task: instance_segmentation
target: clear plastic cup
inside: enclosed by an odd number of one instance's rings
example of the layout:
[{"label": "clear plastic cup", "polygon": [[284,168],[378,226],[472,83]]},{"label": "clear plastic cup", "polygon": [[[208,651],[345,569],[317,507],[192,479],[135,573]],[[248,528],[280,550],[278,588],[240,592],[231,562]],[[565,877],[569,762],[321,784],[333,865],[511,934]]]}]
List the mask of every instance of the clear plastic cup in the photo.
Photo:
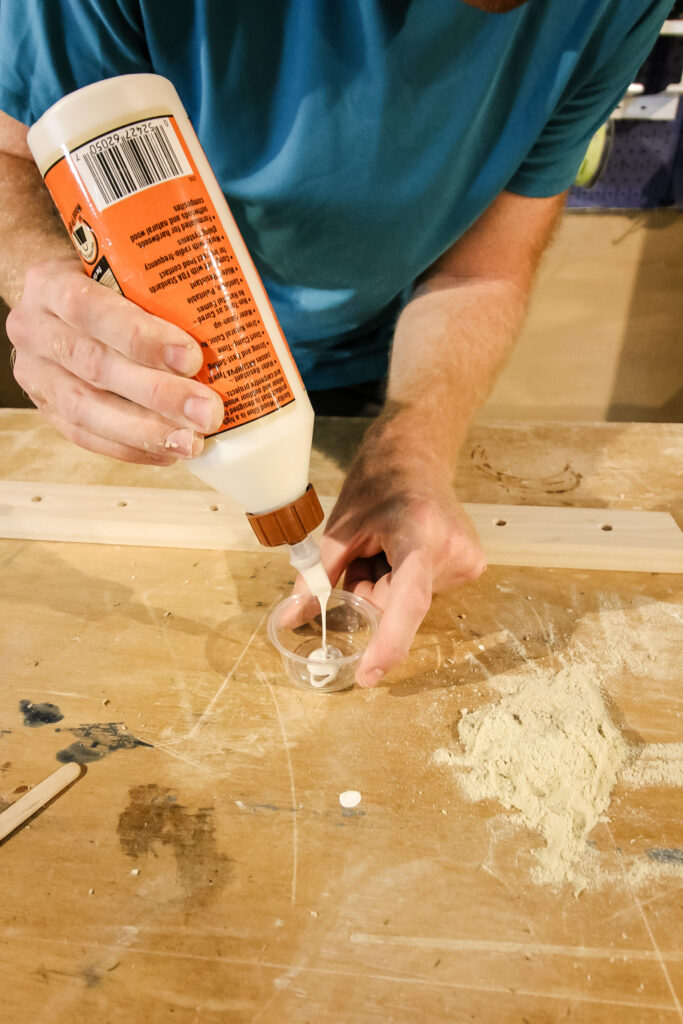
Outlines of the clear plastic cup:
[{"label": "clear plastic cup", "polygon": [[290,680],[300,688],[322,692],[335,692],[353,687],[355,673],[362,655],[376,632],[379,621],[379,613],[367,600],[335,588],[328,599],[326,616],[327,636],[324,660],[322,656],[322,618],[319,600],[306,592],[289,596],[273,607],[268,617],[268,634],[271,641],[280,653],[283,665]]}]

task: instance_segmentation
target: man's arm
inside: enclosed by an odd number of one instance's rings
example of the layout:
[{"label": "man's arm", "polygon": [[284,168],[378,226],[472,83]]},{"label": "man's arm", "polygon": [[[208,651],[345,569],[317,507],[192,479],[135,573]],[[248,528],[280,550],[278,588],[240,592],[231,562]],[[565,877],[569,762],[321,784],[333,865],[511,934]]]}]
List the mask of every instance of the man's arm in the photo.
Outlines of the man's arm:
[{"label": "man's arm", "polygon": [[388,669],[403,659],[430,604],[432,593],[478,577],[485,567],[484,556],[472,526],[453,492],[453,480],[458,453],[474,416],[488,394],[521,326],[536,267],[564,205],[565,195],[538,199],[503,192],[455,246],[445,253],[424,276],[397,323],[391,358],[387,401],[383,413],[369,429],[346,480],[323,539],[323,558],[333,583],[346,571],[346,585],[385,610],[378,634],[363,658],[357,677],[361,685],[373,686]]},{"label": "man's arm", "polygon": [[489,393],[521,327],[536,269],[564,207],[566,195],[540,199],[503,192],[457,244],[445,253],[424,276],[398,322],[393,344],[388,391],[389,414],[405,434],[433,438],[434,432],[449,445],[452,468],[473,417]]},{"label": "man's arm", "polygon": [[0,293],[10,309],[19,303],[22,294],[27,269],[35,262],[49,258],[70,259],[78,269],[80,263],[37,169],[26,141],[27,127],[0,111],[0,252]]},{"label": "man's arm", "polygon": [[40,410],[64,436],[87,449],[131,462],[166,464],[198,454],[203,444],[202,435],[216,430],[224,417],[220,398],[206,386],[191,378],[203,362],[199,346],[189,335],[160,318],[149,315],[128,300],[93,281],[84,272],[35,165],[26,142],[27,127],[0,112],[0,293],[12,308],[7,323],[8,336],[15,348],[14,374],[18,382]]}]

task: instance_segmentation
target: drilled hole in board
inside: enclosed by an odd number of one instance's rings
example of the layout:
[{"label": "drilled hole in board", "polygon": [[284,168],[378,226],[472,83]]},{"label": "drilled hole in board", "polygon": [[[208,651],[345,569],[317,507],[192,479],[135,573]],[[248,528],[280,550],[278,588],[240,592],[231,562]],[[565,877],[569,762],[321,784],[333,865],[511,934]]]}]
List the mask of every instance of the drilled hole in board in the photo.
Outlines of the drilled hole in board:
[{"label": "drilled hole in board", "polygon": [[503,519],[499,519],[495,521],[495,525],[498,526],[503,526],[507,525],[507,521]]},{"label": "drilled hole in board", "polygon": [[125,501],[121,500],[116,503],[116,507],[127,507],[128,503]]},{"label": "drilled hole in board", "polygon": [[38,502],[42,501],[42,497],[40,496],[34,496],[30,498],[31,502]]},{"label": "drilled hole in board", "polygon": [[601,527],[602,530],[608,532],[613,530],[613,526],[610,524],[602,524]]},{"label": "drilled hole in board", "polygon": [[215,505],[210,505],[208,510],[214,512],[219,510],[219,506]]}]

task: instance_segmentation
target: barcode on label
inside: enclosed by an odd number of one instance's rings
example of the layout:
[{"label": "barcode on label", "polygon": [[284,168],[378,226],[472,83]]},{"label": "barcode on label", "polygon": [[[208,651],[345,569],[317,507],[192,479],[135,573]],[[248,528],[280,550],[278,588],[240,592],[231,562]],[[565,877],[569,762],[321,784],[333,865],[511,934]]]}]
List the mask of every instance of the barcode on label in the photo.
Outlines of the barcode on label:
[{"label": "barcode on label", "polygon": [[72,151],[71,158],[80,177],[97,207],[100,211],[128,196],[166,181],[193,173],[169,119],[164,116],[131,124],[101,136]]}]

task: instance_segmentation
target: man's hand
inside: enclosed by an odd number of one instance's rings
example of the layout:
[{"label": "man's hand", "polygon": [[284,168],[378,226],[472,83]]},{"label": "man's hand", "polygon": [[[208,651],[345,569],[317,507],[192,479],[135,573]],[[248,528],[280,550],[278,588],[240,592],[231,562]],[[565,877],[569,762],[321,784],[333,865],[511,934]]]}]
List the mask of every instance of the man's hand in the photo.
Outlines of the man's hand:
[{"label": "man's hand", "polygon": [[200,454],[204,435],[218,428],[224,415],[221,399],[205,385],[189,379],[202,365],[201,348],[187,333],[159,318],[150,315],[122,296],[89,279],[75,256],[51,259],[29,267],[21,300],[7,317],[7,334],[15,348],[14,373],[17,381],[39,409],[66,438],[87,449],[125,461],[161,465]]},{"label": "man's hand", "polygon": [[58,217],[26,143],[27,127],[0,111],[0,292],[12,308],[6,328],[14,349],[14,374],[21,387],[62,434],[82,447],[126,461],[163,465],[200,453],[204,434],[213,432],[223,420],[221,399],[203,384],[190,379],[202,365],[201,347],[187,334],[162,319],[147,314],[130,301],[88,278]]},{"label": "man's hand", "polygon": [[476,578],[485,570],[485,558],[470,520],[455,497],[451,484],[451,470],[430,447],[420,447],[414,438],[399,438],[391,418],[384,416],[371,427],[350,470],[321,542],[322,559],[334,584],[345,570],[344,588],[369,600],[383,611],[378,632],[362,658],[356,677],[360,686],[373,687],[387,671],[406,657],[412,640],[430,606],[432,594]]},{"label": "man's hand", "polygon": [[452,490],[456,459],[473,417],[490,390],[519,329],[536,266],[562,208],[565,197],[531,198],[502,192],[466,234],[429,269],[399,319],[393,343],[386,410],[370,429],[350,470],[321,545],[323,560],[333,583],[345,575],[345,586],[366,597],[385,611],[377,635],[364,655],[356,675],[360,685],[371,686],[404,657],[430,604],[432,593],[476,578],[485,568],[485,559],[472,526]]}]

